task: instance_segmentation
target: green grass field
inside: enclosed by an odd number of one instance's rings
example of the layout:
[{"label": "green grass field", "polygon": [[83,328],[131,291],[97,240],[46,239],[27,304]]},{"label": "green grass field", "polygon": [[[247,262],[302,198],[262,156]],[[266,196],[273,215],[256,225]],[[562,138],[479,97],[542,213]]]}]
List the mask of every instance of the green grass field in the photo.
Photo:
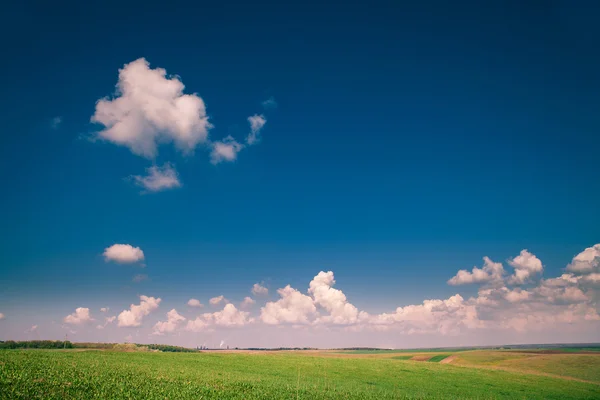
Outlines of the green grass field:
[{"label": "green grass field", "polygon": [[543,373],[550,374],[566,378],[571,378],[589,381],[600,384],[600,354],[580,354],[567,352],[555,354],[534,353],[492,352],[470,352],[462,354],[457,360],[456,364],[468,366],[485,366],[494,367],[519,371],[526,373]]},{"label": "green grass field", "polygon": [[438,348],[430,348],[426,349],[370,349],[350,350],[336,351],[337,353],[346,354],[376,354],[399,353],[421,353],[444,352],[460,352],[469,351],[475,349],[465,348],[456,349]]},{"label": "green grass field", "polygon": [[[496,369],[477,362],[498,352],[458,352],[453,357],[468,357],[459,363],[420,362],[408,359],[399,359],[397,353],[384,353],[376,357],[328,352],[276,352],[236,353],[214,352],[190,353],[130,352],[83,350],[1,350],[0,355],[0,399],[260,399],[529,399],[599,399],[600,395],[597,363],[600,357],[593,355],[583,356],[595,360],[584,364],[577,370],[579,363],[586,360],[558,358],[554,360],[559,366],[550,369],[552,362],[547,359],[538,359],[537,366],[529,365],[523,370]],[[560,372],[566,370],[559,365],[573,369],[568,376],[550,375],[553,371]],[[544,375],[528,370],[546,365]],[[579,355],[565,354],[560,357],[583,357]],[[506,357],[507,362],[517,362],[515,358]],[[572,378],[590,380],[590,382],[577,381]]]},{"label": "green grass field", "polygon": [[410,360],[412,357],[412,355],[404,355],[400,356],[395,356],[391,357],[392,359],[401,360]]},{"label": "green grass field", "polygon": [[449,354],[443,354],[441,355],[436,355],[427,360],[429,362],[439,362],[449,357]]}]

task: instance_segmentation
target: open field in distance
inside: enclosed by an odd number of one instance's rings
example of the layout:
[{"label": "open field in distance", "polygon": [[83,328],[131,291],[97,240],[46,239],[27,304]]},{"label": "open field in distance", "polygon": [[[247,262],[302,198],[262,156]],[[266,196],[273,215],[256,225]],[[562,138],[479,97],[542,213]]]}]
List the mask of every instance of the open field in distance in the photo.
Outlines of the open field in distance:
[{"label": "open field in distance", "polygon": [[548,354],[543,351],[528,351],[478,350],[454,352],[422,351],[418,352],[392,351],[353,352],[331,351],[211,351],[194,353],[130,352],[107,350],[4,350],[0,351],[0,397],[4,399],[77,399],[100,398],[105,399],[128,398],[159,399],[291,399],[557,399],[600,399],[600,353],[589,352]]}]

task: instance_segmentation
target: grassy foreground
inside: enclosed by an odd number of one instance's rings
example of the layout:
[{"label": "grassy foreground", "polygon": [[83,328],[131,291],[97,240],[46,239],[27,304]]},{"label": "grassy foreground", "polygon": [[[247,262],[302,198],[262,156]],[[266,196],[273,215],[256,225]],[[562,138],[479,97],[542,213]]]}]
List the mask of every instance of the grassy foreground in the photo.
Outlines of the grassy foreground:
[{"label": "grassy foreground", "polygon": [[600,385],[555,377],[521,372],[399,359],[390,354],[379,358],[324,356],[314,353],[293,353],[287,352],[246,354],[242,353],[130,353],[109,351],[3,350],[0,354],[0,398],[5,399],[205,399],[288,399],[292,398],[313,399],[586,399],[600,399]]}]

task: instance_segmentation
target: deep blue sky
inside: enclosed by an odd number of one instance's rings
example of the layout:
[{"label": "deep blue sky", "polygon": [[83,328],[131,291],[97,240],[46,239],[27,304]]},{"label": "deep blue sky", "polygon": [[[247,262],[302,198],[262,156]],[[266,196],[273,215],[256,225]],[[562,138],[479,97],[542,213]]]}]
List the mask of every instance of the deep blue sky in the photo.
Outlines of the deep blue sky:
[{"label": "deep blue sky", "polygon": [[[600,69],[598,7],[589,2],[548,1],[454,2],[385,2],[302,2],[177,2],[25,3],[3,6],[0,32],[3,37],[0,156],[2,189],[0,213],[0,304],[39,303],[50,297],[74,307],[70,300],[105,295],[135,300],[133,293],[160,291],[159,295],[199,292],[214,295],[245,290],[256,281],[272,282],[273,289],[289,283],[302,289],[320,269],[332,269],[345,293],[366,310],[378,310],[388,300],[395,305],[455,293],[445,282],[459,269],[480,265],[484,254],[502,262],[526,247],[543,260],[547,271],[557,275],[577,252],[598,242],[600,231],[599,185]],[[210,165],[202,148],[188,158],[163,145],[156,162],[173,161],[185,186],[179,189],[144,196],[122,178],[141,173],[150,163],[125,148],[85,139],[98,128],[89,122],[96,100],[113,93],[119,67],[140,57],[181,77],[188,93],[198,93],[206,103],[215,138],[246,133],[248,115],[261,111],[260,102],[273,95],[279,107],[271,111],[261,144],[241,154],[235,163]],[[130,282],[132,268],[105,264],[101,252],[113,243],[130,243],[145,250],[150,281],[135,285]],[[53,131],[49,122],[58,115],[64,121]]]}]

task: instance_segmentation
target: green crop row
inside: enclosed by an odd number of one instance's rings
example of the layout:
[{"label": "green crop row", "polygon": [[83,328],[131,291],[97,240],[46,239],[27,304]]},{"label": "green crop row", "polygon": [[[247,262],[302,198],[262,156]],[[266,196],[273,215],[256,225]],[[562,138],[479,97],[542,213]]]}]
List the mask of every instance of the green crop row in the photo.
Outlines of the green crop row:
[{"label": "green crop row", "polygon": [[5,399],[292,399],[558,399],[600,399],[600,385],[544,376],[478,368],[459,367],[448,364],[420,362],[401,362],[388,358],[363,358],[328,357],[288,353],[257,354],[130,352],[97,351],[5,350],[0,352],[0,398]]}]

